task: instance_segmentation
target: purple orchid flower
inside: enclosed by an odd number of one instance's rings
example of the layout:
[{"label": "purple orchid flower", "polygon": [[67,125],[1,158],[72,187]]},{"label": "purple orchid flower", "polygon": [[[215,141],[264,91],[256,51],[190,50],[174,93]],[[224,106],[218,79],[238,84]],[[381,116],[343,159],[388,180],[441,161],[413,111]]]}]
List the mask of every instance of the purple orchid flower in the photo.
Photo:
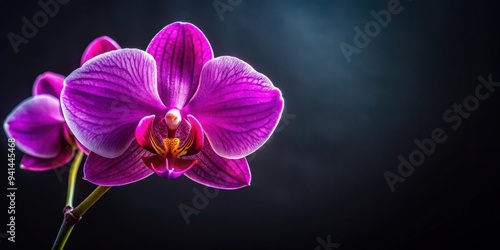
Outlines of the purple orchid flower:
[{"label": "purple orchid flower", "polygon": [[214,59],[210,44],[202,32],[193,24],[176,22],[165,27],[151,41],[146,52],[135,49],[124,49],[107,53],[90,60],[67,77],[62,94],[62,107],[69,126],[77,137],[91,152],[84,166],[85,179],[97,185],[110,186],[125,185],[145,178],[153,173],[165,178],[176,178],[183,174],[195,181],[208,186],[226,189],[234,189],[249,185],[251,177],[249,167],[245,157],[256,150],[268,140],[280,119],[284,103],[281,93],[266,76],[255,71],[250,65],[235,57],[223,56]]},{"label": "purple orchid flower", "polygon": [[[73,157],[77,147],[88,154],[88,150],[76,140],[66,123],[63,116],[60,104],[60,97],[63,86],[64,76],[51,72],[46,72],[36,78],[33,88],[33,96],[28,98],[15,107],[12,112],[8,115],[4,123],[4,129],[8,137],[14,138],[19,149],[25,153],[21,161],[21,168],[34,171],[41,171],[53,169],[67,164]],[[89,44],[82,56],[81,64],[99,54],[120,48],[117,43],[108,37],[99,37]]]}]

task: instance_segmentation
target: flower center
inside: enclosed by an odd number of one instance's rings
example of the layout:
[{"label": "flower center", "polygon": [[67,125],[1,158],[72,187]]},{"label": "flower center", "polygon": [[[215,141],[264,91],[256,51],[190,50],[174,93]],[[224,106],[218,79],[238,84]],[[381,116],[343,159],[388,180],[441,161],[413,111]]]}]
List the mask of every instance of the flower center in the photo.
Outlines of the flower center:
[{"label": "flower center", "polygon": [[[202,128],[199,122],[193,117],[188,115],[187,120],[180,124],[181,118],[179,110],[170,110],[161,121],[154,125],[154,116],[151,116],[143,118],[136,129],[135,135],[137,143],[147,150],[156,154],[151,156],[141,157],[144,164],[158,175],[165,178],[175,178],[181,175],[188,170],[194,165],[197,164],[197,160],[180,158],[184,156],[196,155],[203,148],[204,137]],[[186,140],[181,144],[181,138]]]},{"label": "flower center", "polygon": [[[154,117],[147,118],[139,127],[140,127],[136,132],[136,138],[140,145],[151,152],[155,153],[166,158],[174,157],[178,157],[196,154],[200,151],[203,144],[203,134],[201,126],[197,120],[191,117],[188,118],[181,127],[179,126],[182,119],[179,110],[173,109],[168,112],[165,116],[165,119],[156,125],[153,124]],[[181,146],[181,140],[178,136],[186,138],[184,142]]]}]

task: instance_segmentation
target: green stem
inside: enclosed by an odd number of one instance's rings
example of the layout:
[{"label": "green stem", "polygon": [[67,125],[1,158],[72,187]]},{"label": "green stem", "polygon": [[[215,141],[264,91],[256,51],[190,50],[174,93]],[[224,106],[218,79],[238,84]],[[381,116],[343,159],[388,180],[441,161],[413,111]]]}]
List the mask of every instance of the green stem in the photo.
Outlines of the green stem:
[{"label": "green stem", "polygon": [[81,150],[77,150],[77,152],[74,158],[70,168],[68,180],[68,187],[67,192],[66,207],[70,208],[71,207],[73,206],[74,193],[76,180],[77,175],[80,164],[83,157],[83,153]]},{"label": "green stem", "polygon": [[88,210],[91,207],[112,187],[106,186],[98,186],[89,196],[74,209],[69,209],[65,210],[64,219],[55,241],[52,250],[62,250],[64,247],[75,225]]},{"label": "green stem", "polygon": [[65,244],[69,237],[76,223],[69,223],[69,219],[68,221],[65,214],[64,219],[59,231],[56,239],[53,245],[52,250],[60,250],[64,249]]}]

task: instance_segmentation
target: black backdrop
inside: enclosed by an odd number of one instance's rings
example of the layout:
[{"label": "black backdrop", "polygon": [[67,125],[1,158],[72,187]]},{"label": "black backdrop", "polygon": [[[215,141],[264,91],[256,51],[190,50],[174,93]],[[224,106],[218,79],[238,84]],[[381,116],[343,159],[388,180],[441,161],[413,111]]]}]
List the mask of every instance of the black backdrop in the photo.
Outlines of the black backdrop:
[{"label": "black backdrop", "polygon": [[[339,46],[343,42],[354,46],[355,26],[363,29],[375,19],[369,12],[387,9],[388,0],[380,1],[226,1],[71,1],[60,8],[27,44],[21,44],[16,54],[7,37],[9,31],[21,35],[22,17],[30,18],[42,8],[34,1],[2,1],[2,31],[1,116],[3,120],[15,105],[31,94],[31,85],[38,74],[48,70],[67,75],[78,66],[82,51],[91,40],[102,35],[109,35],[122,46],[145,49],[152,37],[164,26],[175,21],[188,21],[199,27],[211,42],[215,55],[232,55],[241,58],[266,75],[282,90],[286,103],[286,112],[278,131],[264,149],[251,156],[252,186],[240,190],[220,192],[186,224],[177,206],[182,203],[193,207],[194,189],[203,192],[204,188],[184,177],[169,181],[153,176],[131,185],[113,188],[84,217],[76,227],[67,245],[68,249],[321,249],[321,241],[332,241],[340,249],[499,249],[499,157],[500,144],[499,119],[500,91],[493,92],[458,125],[443,119],[443,114],[456,103],[472,106],[479,75],[500,82],[500,22],[498,5],[493,1],[446,1],[402,0],[400,13],[391,15],[391,21],[350,57],[349,64]],[[0,249],[49,249],[57,233],[62,217],[67,174],[53,171],[37,173],[16,169],[16,243],[4,239],[7,226],[0,229]],[[418,147],[413,141],[431,137],[435,128],[441,128],[448,137],[401,183],[396,183],[392,193],[384,176],[387,170],[398,175],[399,154],[406,159]],[[79,177],[77,185],[76,200],[81,201],[94,187]],[[7,201],[0,209],[2,226],[8,224]],[[219,16],[213,2],[226,4],[230,9]],[[7,154],[7,137],[2,133],[1,153],[4,160]],[[3,190],[7,187],[7,170],[1,171]],[[17,150],[18,162],[22,154]]]}]

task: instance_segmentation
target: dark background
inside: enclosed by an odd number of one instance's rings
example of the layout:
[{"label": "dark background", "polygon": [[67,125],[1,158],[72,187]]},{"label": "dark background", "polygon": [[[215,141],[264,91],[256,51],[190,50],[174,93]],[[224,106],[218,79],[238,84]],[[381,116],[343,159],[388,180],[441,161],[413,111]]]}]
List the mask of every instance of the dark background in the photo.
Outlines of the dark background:
[{"label": "dark background", "polygon": [[[339,249],[500,249],[499,232],[500,184],[499,180],[500,122],[499,118],[500,90],[494,93],[455,130],[441,118],[444,112],[474,93],[480,75],[500,82],[500,7],[493,1],[445,1],[401,0],[403,10],[358,54],[353,54],[349,64],[338,47],[342,41],[353,45],[354,26],[362,27],[373,19],[369,11],[386,9],[387,1],[258,1],[244,0],[220,19],[211,1],[73,1],[61,6],[57,14],[15,53],[7,38],[9,31],[20,35],[23,15],[29,19],[40,9],[36,1],[4,1],[1,8],[2,16],[1,114],[2,120],[17,103],[30,96],[32,83],[39,74],[49,70],[65,75],[78,67],[81,54],[89,42],[98,36],[109,35],[123,47],[146,48],[151,38],[163,27],[174,21],[188,21],[199,27],[210,41],[216,56],[231,55],[239,57],[270,78],[283,91],[288,115],[265,148],[251,156],[252,186],[234,191],[222,191],[186,224],[177,206],[182,203],[193,207],[193,188],[202,191],[204,187],[184,177],[170,181],[153,176],[131,185],[113,188],[90,210],[76,227],[67,245],[68,249],[315,249],[319,238],[342,244]],[[67,172],[60,181],[55,171],[37,173],[16,169],[16,244],[1,238],[0,249],[50,249],[62,220],[61,210],[64,204]],[[383,175],[387,170],[397,174],[398,156],[407,157],[416,147],[413,140],[429,138],[434,128],[442,128],[448,137],[404,182],[396,184],[393,194]],[[80,201],[95,188],[79,177],[75,200]],[[2,197],[1,219],[1,224],[8,224],[7,203]],[[7,150],[6,136],[2,133],[1,155],[6,160]],[[0,172],[5,191],[7,172]],[[17,162],[23,154],[17,150]],[[8,229],[1,227],[0,236]]]}]

